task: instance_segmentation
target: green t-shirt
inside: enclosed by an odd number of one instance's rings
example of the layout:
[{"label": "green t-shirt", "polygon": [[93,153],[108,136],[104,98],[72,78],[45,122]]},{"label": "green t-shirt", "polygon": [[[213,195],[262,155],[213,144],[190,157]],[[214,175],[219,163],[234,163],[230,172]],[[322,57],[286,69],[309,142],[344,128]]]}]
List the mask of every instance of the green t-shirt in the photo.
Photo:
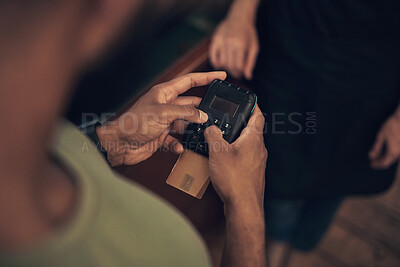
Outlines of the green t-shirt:
[{"label": "green t-shirt", "polygon": [[205,245],[201,238],[193,227],[178,211],[147,190],[132,182],[124,180],[111,170],[107,163],[93,145],[89,139],[70,123],[64,123],[61,127],[54,146],[54,154],[70,171],[75,178],[79,193],[79,201],[75,213],[65,227],[56,233],[49,239],[43,240],[34,247],[14,254],[0,255],[0,266],[153,266],[210,266],[210,259]]}]

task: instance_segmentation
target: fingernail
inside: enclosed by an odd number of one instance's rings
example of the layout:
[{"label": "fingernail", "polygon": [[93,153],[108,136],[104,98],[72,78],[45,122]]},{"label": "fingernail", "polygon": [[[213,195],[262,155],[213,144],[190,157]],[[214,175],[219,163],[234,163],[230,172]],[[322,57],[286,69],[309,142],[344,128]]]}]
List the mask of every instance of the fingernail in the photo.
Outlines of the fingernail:
[{"label": "fingernail", "polygon": [[201,123],[202,122],[206,122],[208,120],[208,116],[207,113],[203,112],[204,111],[199,110],[199,115]]},{"label": "fingernail", "polygon": [[175,145],[175,149],[177,153],[183,153],[184,149],[182,145],[178,143],[176,144]]}]

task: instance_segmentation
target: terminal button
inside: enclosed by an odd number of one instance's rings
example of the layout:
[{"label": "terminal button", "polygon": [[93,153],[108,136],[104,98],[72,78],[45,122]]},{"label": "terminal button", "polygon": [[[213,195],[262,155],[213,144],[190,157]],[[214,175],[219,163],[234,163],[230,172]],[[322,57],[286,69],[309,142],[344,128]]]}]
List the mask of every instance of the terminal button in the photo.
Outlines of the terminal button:
[{"label": "terminal button", "polygon": [[216,125],[220,125],[221,121],[220,120],[216,118],[216,119],[213,120],[213,123]]},{"label": "terminal button", "polygon": [[226,129],[230,129],[233,127],[228,123],[223,123],[222,128]]},{"label": "terminal button", "polygon": [[224,129],[220,132],[222,132],[223,136],[227,136],[229,134],[229,130]]}]

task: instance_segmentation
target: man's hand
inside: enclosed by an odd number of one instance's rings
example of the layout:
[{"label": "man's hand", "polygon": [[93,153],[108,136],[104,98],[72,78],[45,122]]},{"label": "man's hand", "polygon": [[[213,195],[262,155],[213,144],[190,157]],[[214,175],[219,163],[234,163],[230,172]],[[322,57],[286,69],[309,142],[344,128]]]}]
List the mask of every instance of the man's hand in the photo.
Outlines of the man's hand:
[{"label": "man's hand", "polygon": [[243,131],[238,139],[234,143],[230,144],[223,139],[221,131],[213,125],[205,130],[205,137],[209,145],[209,157],[210,175],[213,186],[223,201],[225,205],[234,205],[237,203],[244,203],[263,205],[264,190],[265,184],[265,171],[267,156],[267,151],[264,144],[263,135],[264,124],[265,120],[260,110],[257,105],[247,126]]},{"label": "man's hand", "polygon": [[238,78],[244,77],[249,80],[252,78],[253,70],[255,66],[257,57],[259,50],[259,44],[258,37],[255,25],[255,19],[256,9],[258,2],[257,0],[237,0],[232,6],[227,18],[220,23],[213,36],[210,46],[209,55],[211,63],[215,68],[227,70],[233,77]]},{"label": "man's hand", "polygon": [[371,161],[371,167],[377,169],[385,169],[389,167],[399,159],[400,155],[400,107],[384,124],[381,128],[376,138],[375,143],[369,153],[369,157]]},{"label": "man's hand", "polygon": [[264,145],[263,136],[264,118],[257,106],[247,126],[243,131],[239,138],[232,144],[228,144],[223,138],[220,130],[214,126],[207,128],[205,132],[205,137],[209,145],[209,155],[210,175],[213,186],[223,201],[225,206],[226,228],[225,243],[221,266],[266,266],[267,264],[265,241],[265,224],[263,203],[265,183],[265,171],[267,156],[267,151]]},{"label": "man's hand", "polygon": [[189,122],[200,123],[206,122],[208,118],[207,114],[197,109],[201,99],[197,97],[179,97],[179,95],[194,87],[210,84],[214,79],[226,79],[226,72],[211,72],[207,73],[193,73],[153,87],[150,91],[143,96],[125,113],[115,120],[108,123],[98,128],[97,133],[101,142],[102,146],[106,149],[109,161],[112,166],[136,164],[150,157],[161,146],[168,148],[177,153],[183,153],[183,148],[179,141],[170,135],[171,131],[179,132],[184,130],[181,123],[184,120]]}]

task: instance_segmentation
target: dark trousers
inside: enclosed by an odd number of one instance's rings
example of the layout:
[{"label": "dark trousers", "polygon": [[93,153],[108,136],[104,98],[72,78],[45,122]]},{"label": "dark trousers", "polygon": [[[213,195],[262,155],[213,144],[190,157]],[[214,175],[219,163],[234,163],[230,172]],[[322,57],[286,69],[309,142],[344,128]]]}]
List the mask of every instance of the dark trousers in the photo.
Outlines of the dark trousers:
[{"label": "dark trousers", "polygon": [[295,199],[268,199],[265,204],[267,236],[275,241],[288,242],[294,248],[301,251],[310,251],[316,247],[328,228],[330,223],[342,201],[342,197],[334,197],[330,198]]}]

